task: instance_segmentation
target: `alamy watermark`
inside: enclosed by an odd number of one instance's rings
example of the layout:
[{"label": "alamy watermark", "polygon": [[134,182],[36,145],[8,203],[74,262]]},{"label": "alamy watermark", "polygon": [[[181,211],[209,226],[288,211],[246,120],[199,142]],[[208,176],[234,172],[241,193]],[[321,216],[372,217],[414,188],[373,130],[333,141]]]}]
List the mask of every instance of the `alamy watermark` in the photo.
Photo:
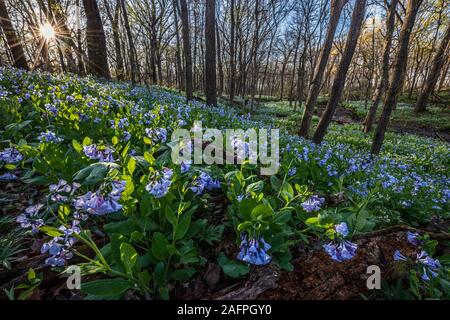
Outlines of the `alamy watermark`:
[{"label": "alamy watermark", "polygon": [[182,129],[176,129],[172,134],[171,139],[172,151],[171,156],[174,163],[179,165],[183,164],[215,164],[219,165],[224,164],[242,164],[247,163],[256,165],[261,164],[260,174],[267,176],[277,174],[279,167],[279,129],[258,129],[258,131],[252,128],[246,130],[240,129],[225,129],[225,138],[222,130],[210,128],[203,130],[202,121],[195,121],[192,130]]}]

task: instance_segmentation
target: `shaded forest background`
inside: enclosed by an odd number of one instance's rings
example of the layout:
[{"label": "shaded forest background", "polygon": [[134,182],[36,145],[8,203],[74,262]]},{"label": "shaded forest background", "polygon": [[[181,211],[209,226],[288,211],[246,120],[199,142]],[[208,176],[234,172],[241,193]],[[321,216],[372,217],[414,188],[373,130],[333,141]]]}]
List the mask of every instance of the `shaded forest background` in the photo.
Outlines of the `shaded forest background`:
[{"label": "shaded forest background", "polygon": [[[379,153],[390,116],[398,101],[400,95],[415,101],[415,112],[425,112],[430,99],[443,99],[437,94],[450,88],[450,24],[450,0],[331,0],[254,0],[110,0],[0,0],[0,13],[2,32],[0,39],[0,62],[28,69],[38,69],[54,72],[71,72],[81,75],[91,74],[109,79],[128,80],[135,84],[157,85],[177,89],[184,92],[189,100],[199,96],[212,106],[220,99],[233,102],[242,101],[254,109],[264,98],[287,100],[293,111],[302,115],[298,125],[298,133],[320,144],[340,100],[362,100],[367,111],[363,130],[368,132],[373,128],[378,107],[383,106],[375,134],[372,152]],[[327,104],[315,132],[311,133],[311,118],[319,96],[328,96]],[[45,33],[45,27],[52,29],[55,35]]]}]

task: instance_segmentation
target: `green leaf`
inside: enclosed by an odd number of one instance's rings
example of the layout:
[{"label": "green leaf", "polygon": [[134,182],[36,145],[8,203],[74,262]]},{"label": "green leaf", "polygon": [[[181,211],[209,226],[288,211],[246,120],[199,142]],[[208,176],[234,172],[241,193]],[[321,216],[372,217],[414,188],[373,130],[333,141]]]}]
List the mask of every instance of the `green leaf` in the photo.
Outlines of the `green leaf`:
[{"label": "green leaf", "polygon": [[252,210],[251,215],[254,220],[260,219],[268,216],[272,215],[273,210],[272,209],[268,204],[259,204]]},{"label": "green leaf", "polygon": [[168,249],[169,243],[165,236],[161,233],[159,232],[155,232],[153,236],[152,246],[151,247],[153,255],[159,260],[163,260],[167,257],[168,253]]},{"label": "green leaf", "polygon": [[136,264],[138,257],[138,255],[134,247],[127,243],[122,243],[120,246],[120,257],[128,273],[130,274],[132,273],[132,269]]},{"label": "green leaf", "polygon": [[187,268],[176,270],[172,273],[172,277],[174,280],[181,281],[185,281],[192,277],[195,273],[196,272],[194,268],[190,267],[188,268]]},{"label": "green leaf", "polygon": [[104,297],[119,295],[123,293],[127,290],[132,288],[132,284],[127,280],[120,278],[110,279],[98,280],[85,283],[81,283],[81,291],[88,294],[97,296]]},{"label": "green leaf", "polygon": [[186,234],[189,228],[191,220],[191,214],[186,212],[181,215],[179,222],[177,226],[176,231],[174,236],[174,240],[178,240],[183,238]]},{"label": "green leaf", "polygon": [[235,278],[239,278],[244,276],[250,271],[249,266],[234,260],[229,260],[223,252],[221,252],[218,257],[218,263],[221,267],[224,273],[230,277]]},{"label": "green leaf", "polygon": [[119,142],[119,138],[116,136],[115,135],[112,139],[112,143],[114,146],[118,144]]},{"label": "green leaf", "polygon": [[77,151],[79,154],[83,149],[83,145],[80,144],[77,140],[73,139],[72,142],[72,144],[76,152]]},{"label": "green leaf", "polygon": [[166,283],[165,270],[165,266],[164,262],[161,261],[155,266],[154,273],[153,277],[156,285],[161,286],[162,286]]},{"label": "green leaf", "polygon": [[85,137],[83,140],[83,146],[87,146],[92,144],[92,141],[89,137]]},{"label": "green leaf", "polygon": [[130,157],[127,164],[127,169],[130,175],[133,175],[134,171],[135,173],[136,164],[136,160],[132,157]]},{"label": "green leaf", "polygon": [[246,191],[248,193],[253,192],[257,194],[258,194],[263,190],[264,186],[264,181],[259,181],[254,183],[253,183],[247,186]]},{"label": "green leaf", "polygon": [[62,221],[66,221],[66,218],[69,216],[70,212],[71,211],[69,206],[65,205],[60,205],[58,209],[58,216]]},{"label": "green leaf", "polygon": [[62,232],[60,231],[56,228],[49,226],[41,226],[39,229],[49,236],[52,237],[57,237],[62,236]]}]

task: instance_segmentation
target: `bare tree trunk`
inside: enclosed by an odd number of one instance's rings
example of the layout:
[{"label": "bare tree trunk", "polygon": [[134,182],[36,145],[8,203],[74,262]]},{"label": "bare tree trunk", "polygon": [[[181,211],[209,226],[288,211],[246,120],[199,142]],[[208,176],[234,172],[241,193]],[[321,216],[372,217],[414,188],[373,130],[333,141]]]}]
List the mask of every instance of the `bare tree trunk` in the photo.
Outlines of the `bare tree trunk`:
[{"label": "bare tree trunk", "polygon": [[215,15],[216,11],[215,6],[215,0],[206,0],[205,21],[205,46],[206,50],[205,55],[205,85],[206,101],[207,105],[217,105],[216,74],[216,30]]},{"label": "bare tree trunk", "polygon": [[314,76],[311,83],[307,99],[300,126],[299,135],[306,137],[310,127],[314,109],[320,91],[323,75],[326,68],[333,43],[334,36],[339,22],[339,18],[343,8],[347,1],[348,0],[332,0],[331,5],[331,13],[326,38],[320,54],[319,60],[315,69]]},{"label": "bare tree trunk", "polygon": [[189,21],[189,14],[187,5],[186,0],[180,0],[181,17],[182,23],[184,55],[185,57],[185,78],[186,96],[188,101],[193,99],[193,90],[192,67],[192,61],[190,40]]},{"label": "bare tree trunk", "polygon": [[124,0],[119,0],[120,2],[121,7],[124,21],[125,28],[128,40],[129,48],[129,55],[131,70],[131,80],[133,85],[136,85],[138,75],[136,59],[136,51],[130,26],[128,16],[126,5]]},{"label": "bare tree trunk", "polygon": [[372,100],[372,104],[369,110],[365,119],[363,132],[367,132],[371,131],[378,107],[384,93],[389,82],[389,61],[391,45],[392,45],[393,34],[395,27],[395,22],[396,8],[399,0],[392,0],[388,8],[388,12],[386,22],[386,36],[383,53],[382,68],[382,73],[376,90]]},{"label": "bare tree trunk", "polygon": [[124,63],[123,61],[121,44],[119,32],[119,21],[120,7],[120,3],[117,2],[114,11],[114,16],[112,13],[109,5],[109,1],[105,0],[104,3],[106,10],[108,16],[111,22],[112,27],[113,39],[115,49],[116,67],[116,78],[119,80],[124,80]]},{"label": "bare tree trunk", "polygon": [[178,7],[177,0],[173,0],[174,20],[175,27],[176,45],[176,55],[177,71],[177,75],[178,87],[180,90],[184,90],[183,71],[182,63],[180,54],[181,50],[180,40],[179,33],[178,12],[179,8]]},{"label": "bare tree trunk", "polygon": [[409,45],[411,33],[414,25],[419,8],[423,0],[409,0],[407,7],[406,16],[404,19],[400,33],[399,40],[399,46],[396,58],[393,65],[393,69],[389,87],[387,91],[383,111],[379,120],[372,146],[371,151],[372,154],[379,154],[384,138],[385,134],[393,108],[397,104],[398,96],[402,89],[405,76]]},{"label": "bare tree trunk", "polygon": [[110,75],[108,63],[107,49],[103,25],[96,0],[83,0],[83,3],[87,19],[86,34],[88,53],[88,67],[89,72],[98,76],[110,79]]},{"label": "bare tree trunk", "polygon": [[24,51],[19,39],[16,34],[11,22],[7,8],[4,0],[0,0],[0,24],[7,41],[8,48],[14,61],[13,62],[14,66],[18,68],[28,69],[28,67]]},{"label": "bare tree trunk", "polygon": [[346,45],[339,65],[336,77],[334,81],[330,97],[325,110],[323,113],[312,140],[317,144],[321,143],[324,137],[337,107],[343,91],[348,70],[353,57],[360,33],[363,20],[364,20],[366,4],[366,0],[359,0],[355,2],[355,6],[353,11],[351,23],[348,36],[347,37]]},{"label": "bare tree trunk", "polygon": [[235,45],[236,41],[235,28],[235,0],[231,0],[230,7],[230,34],[231,32],[230,39],[230,70],[229,93],[230,103],[232,104],[234,100],[235,94],[235,84],[236,66],[235,57],[236,59]]},{"label": "bare tree trunk", "polygon": [[450,40],[450,25],[449,25],[437,51],[433,59],[432,67],[430,72],[426,80],[424,88],[418,99],[418,100],[415,106],[415,112],[425,112],[428,100],[434,89],[438,80],[441,70],[445,61],[445,52]]},{"label": "bare tree trunk", "polygon": [[224,73],[223,69],[222,52],[221,37],[220,39],[219,29],[216,22],[216,36],[217,52],[218,72],[219,79],[218,84],[218,96],[221,97],[223,93],[224,87]]}]

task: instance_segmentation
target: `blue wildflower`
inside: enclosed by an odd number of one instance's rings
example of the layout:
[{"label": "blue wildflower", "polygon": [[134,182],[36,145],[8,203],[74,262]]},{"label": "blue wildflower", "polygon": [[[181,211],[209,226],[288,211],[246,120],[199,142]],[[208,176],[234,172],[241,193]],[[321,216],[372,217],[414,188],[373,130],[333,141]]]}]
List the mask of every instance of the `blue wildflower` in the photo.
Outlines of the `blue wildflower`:
[{"label": "blue wildflower", "polygon": [[407,259],[407,257],[402,254],[399,250],[396,250],[394,253],[393,257],[394,261],[406,261]]},{"label": "blue wildflower", "polygon": [[22,161],[23,157],[19,151],[14,148],[7,148],[0,152],[0,161],[2,161],[9,164],[16,163]]},{"label": "blue wildflower", "polygon": [[38,214],[41,209],[42,209],[43,205],[41,204],[38,204],[27,207],[25,210],[25,213],[20,214],[16,219],[16,222],[20,224],[22,228],[29,228],[31,227],[33,233],[37,233],[42,225],[44,225],[44,221],[42,219],[38,218]]},{"label": "blue wildflower", "polygon": [[42,144],[44,142],[51,143],[59,143],[63,141],[63,139],[57,136],[54,132],[50,131],[46,131],[48,132],[42,132],[38,137]]},{"label": "blue wildflower", "polygon": [[110,148],[106,147],[100,148],[98,147],[94,144],[86,146],[85,146],[83,150],[86,156],[91,159],[96,160],[98,160],[102,162],[114,162],[113,153],[114,151]]},{"label": "blue wildflower", "polygon": [[236,258],[241,261],[246,263],[260,266],[269,264],[272,260],[272,258],[267,252],[272,247],[268,243],[267,244],[262,236],[252,239],[247,240],[247,234],[241,234],[241,241],[240,250]]},{"label": "blue wildflower", "polygon": [[217,189],[221,187],[220,183],[217,179],[213,179],[210,175],[205,172],[202,171],[199,176],[195,179],[190,188],[192,191],[198,195],[203,194],[204,190],[211,191],[215,189]]},{"label": "blue wildflower", "polygon": [[407,231],[407,241],[411,244],[415,246],[417,246],[421,244],[422,242],[417,238],[420,237],[420,234],[416,232],[413,232]]},{"label": "blue wildflower", "polygon": [[347,224],[344,222],[341,223],[335,226],[335,231],[340,235],[343,237],[347,237],[349,232]]},{"label": "blue wildflower", "polygon": [[341,262],[352,259],[355,256],[358,245],[347,240],[340,240],[333,242],[328,243],[330,244],[325,244],[323,247],[327,253],[334,261]]},{"label": "blue wildflower", "polygon": [[19,177],[13,173],[6,173],[2,175],[0,175],[0,181],[8,182],[9,181],[14,181],[19,179]]},{"label": "blue wildflower", "polygon": [[172,183],[173,170],[166,168],[161,172],[158,172],[154,174],[150,182],[149,182],[145,188],[150,194],[157,198],[161,198],[165,196],[167,194]]},{"label": "blue wildflower", "polygon": [[302,206],[302,208],[307,212],[309,213],[314,212],[320,210],[325,201],[325,199],[320,197],[316,195],[314,195],[300,205]]}]

